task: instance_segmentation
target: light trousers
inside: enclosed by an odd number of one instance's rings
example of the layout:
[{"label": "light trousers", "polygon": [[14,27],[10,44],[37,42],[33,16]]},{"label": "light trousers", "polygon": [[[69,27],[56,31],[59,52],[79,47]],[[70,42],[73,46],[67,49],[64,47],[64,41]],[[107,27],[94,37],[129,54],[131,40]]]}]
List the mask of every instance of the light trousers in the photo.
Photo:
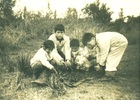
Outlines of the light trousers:
[{"label": "light trousers", "polygon": [[124,37],[123,36],[121,41],[120,39],[117,44],[115,46],[111,46],[110,49],[109,53],[106,60],[106,69],[104,70],[109,71],[117,71],[117,66],[118,66],[125,51],[127,47],[128,43],[127,39]]}]

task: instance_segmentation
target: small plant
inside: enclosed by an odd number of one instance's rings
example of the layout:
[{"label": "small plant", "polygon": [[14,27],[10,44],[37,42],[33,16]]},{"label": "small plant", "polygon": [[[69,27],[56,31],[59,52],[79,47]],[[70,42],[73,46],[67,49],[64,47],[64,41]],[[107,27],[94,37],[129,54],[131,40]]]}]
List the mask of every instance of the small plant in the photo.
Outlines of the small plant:
[{"label": "small plant", "polygon": [[19,69],[20,73],[24,73],[25,76],[31,76],[32,74],[31,68],[30,65],[30,56],[27,54],[22,54],[17,57],[18,71]]}]

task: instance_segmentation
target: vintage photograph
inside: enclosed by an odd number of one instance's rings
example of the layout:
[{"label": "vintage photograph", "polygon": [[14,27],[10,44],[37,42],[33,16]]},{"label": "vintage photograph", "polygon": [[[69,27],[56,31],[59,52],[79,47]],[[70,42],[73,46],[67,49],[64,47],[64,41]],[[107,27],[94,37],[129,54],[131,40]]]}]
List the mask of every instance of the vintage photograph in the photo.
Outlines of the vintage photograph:
[{"label": "vintage photograph", "polygon": [[140,5],[140,0],[0,0],[0,100],[140,100]]}]

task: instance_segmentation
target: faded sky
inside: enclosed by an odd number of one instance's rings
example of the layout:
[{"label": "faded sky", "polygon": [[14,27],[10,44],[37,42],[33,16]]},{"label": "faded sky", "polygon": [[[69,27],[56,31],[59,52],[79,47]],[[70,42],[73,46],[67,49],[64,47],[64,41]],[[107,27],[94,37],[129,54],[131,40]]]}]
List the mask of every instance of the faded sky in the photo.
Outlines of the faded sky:
[{"label": "faded sky", "polygon": [[[23,9],[24,6],[28,7],[27,8],[27,10],[33,11],[37,12],[35,11],[40,11],[45,13],[47,9],[48,1],[50,4],[50,9],[54,11],[56,10],[57,11],[57,15],[60,17],[66,16],[65,15],[65,14],[67,10],[67,8],[71,7],[72,8],[76,8],[79,14],[79,16],[81,12],[80,12],[82,8],[83,8],[87,5],[86,4],[92,3],[97,0],[17,0],[20,2],[17,2],[15,9],[14,7],[15,12]],[[110,8],[110,12],[111,11],[115,12],[112,14],[112,18],[114,19],[118,18],[118,12],[120,12],[120,8],[123,8],[124,14],[124,16],[128,16],[128,15],[132,16],[130,15],[139,16],[140,14],[140,0],[100,0],[101,3],[105,3],[108,5],[106,6]]]}]

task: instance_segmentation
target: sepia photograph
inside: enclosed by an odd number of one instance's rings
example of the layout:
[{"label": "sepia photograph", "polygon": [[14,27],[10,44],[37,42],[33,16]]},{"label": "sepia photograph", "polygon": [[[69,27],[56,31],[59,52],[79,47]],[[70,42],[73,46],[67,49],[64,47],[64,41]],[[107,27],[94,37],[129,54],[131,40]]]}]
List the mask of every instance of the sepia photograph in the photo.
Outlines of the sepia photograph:
[{"label": "sepia photograph", "polygon": [[140,100],[140,5],[140,0],[0,0],[0,100]]}]

